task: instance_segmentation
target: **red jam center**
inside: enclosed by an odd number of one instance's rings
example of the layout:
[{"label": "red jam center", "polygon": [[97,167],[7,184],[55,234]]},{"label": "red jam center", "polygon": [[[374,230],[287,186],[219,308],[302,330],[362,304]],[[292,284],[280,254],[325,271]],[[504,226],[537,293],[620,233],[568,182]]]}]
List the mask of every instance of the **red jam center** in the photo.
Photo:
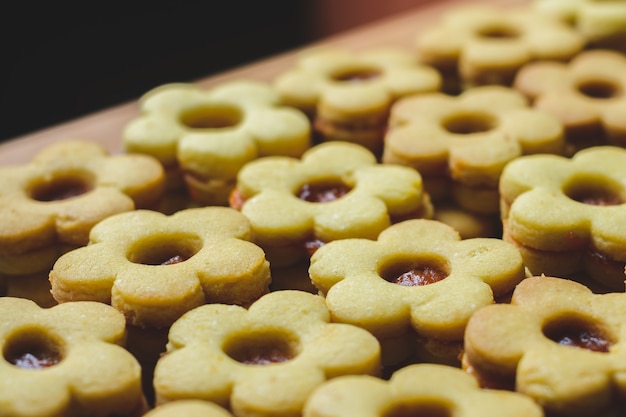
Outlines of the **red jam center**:
[{"label": "red jam center", "polygon": [[578,86],[578,90],[584,95],[590,98],[597,99],[607,99],[615,97],[621,95],[619,84],[608,80],[602,80],[599,79],[595,80],[590,80],[583,83]]},{"label": "red jam center", "polygon": [[3,355],[6,361],[15,366],[25,369],[44,369],[58,364],[62,359],[61,349],[55,341],[44,333],[38,330],[31,332],[27,332],[14,336],[7,341]]},{"label": "red jam center", "polygon": [[611,342],[600,332],[592,327],[580,322],[571,322],[571,323],[552,324],[548,329],[544,330],[544,334],[551,340],[561,345],[586,349],[591,351],[604,353],[608,352]]},{"label": "red jam center", "polygon": [[308,202],[320,203],[329,202],[339,199],[350,191],[349,187],[342,183],[336,182],[338,183],[329,183],[307,184],[301,187],[297,194],[297,197]]},{"label": "red jam center", "polygon": [[9,362],[14,365],[21,368],[28,369],[41,369],[49,367],[54,365],[60,362],[60,357],[50,352],[41,352],[36,354],[30,353],[25,353],[18,357],[10,358]]},{"label": "red jam center", "polygon": [[615,184],[608,178],[574,178],[571,186],[566,186],[564,190],[565,194],[570,198],[574,200],[585,204],[599,206],[609,206],[622,204],[623,200],[620,194],[621,185]]},{"label": "red jam center", "polygon": [[385,270],[381,274],[382,278],[389,282],[404,286],[423,286],[435,283],[446,278],[448,275],[436,262],[423,262],[407,264],[407,263],[396,264]]},{"label": "red jam center", "polygon": [[227,345],[224,351],[229,356],[240,363],[250,365],[267,365],[285,362],[294,358],[296,354],[292,344],[289,342],[289,338],[281,334],[274,334],[270,333],[266,334],[248,335],[237,338]]},{"label": "red jam center", "polygon": [[447,405],[423,400],[422,403],[410,404],[398,404],[394,406],[382,415],[385,417],[450,417],[452,414]]}]

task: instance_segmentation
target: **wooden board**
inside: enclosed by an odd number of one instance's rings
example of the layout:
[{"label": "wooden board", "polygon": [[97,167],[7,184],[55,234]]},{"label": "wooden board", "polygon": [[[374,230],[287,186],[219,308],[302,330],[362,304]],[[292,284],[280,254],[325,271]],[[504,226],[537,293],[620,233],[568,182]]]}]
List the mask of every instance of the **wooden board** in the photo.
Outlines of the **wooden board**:
[{"label": "wooden board", "polygon": [[[54,126],[13,139],[0,144],[0,166],[23,163],[29,161],[38,150],[54,142],[66,139],[85,139],[100,143],[112,152],[122,151],[121,135],[125,125],[139,114],[137,100],[112,107],[69,122]],[[438,19],[445,10],[458,5],[477,4],[487,4],[505,7],[522,6],[528,4],[529,0],[433,0],[400,15],[393,16],[320,41],[305,47],[328,46],[342,47],[357,51],[378,46],[397,46],[412,49],[416,37],[429,26],[436,24]],[[253,79],[270,82],[278,75],[294,65],[300,50],[293,50],[273,57],[196,81],[199,85],[207,88],[223,82],[235,79]]]}]

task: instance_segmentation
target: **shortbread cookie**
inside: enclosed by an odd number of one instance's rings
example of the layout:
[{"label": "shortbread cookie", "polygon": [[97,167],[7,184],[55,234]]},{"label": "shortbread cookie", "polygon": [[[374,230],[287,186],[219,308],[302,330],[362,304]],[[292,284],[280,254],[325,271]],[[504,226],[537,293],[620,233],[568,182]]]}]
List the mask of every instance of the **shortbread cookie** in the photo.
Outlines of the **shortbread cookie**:
[{"label": "shortbread cookie", "polygon": [[321,144],[310,149],[299,159],[284,157],[266,157],[248,163],[239,173],[236,190],[231,197],[231,206],[239,209],[250,220],[255,236],[255,242],[264,249],[268,258],[273,266],[285,266],[308,260],[310,254],[318,247],[333,240],[352,237],[373,238],[392,223],[409,218],[431,218],[433,214],[432,206],[428,194],[423,192],[420,174],[414,169],[397,165],[378,164],[374,154],[362,146],[352,143],[335,141]]},{"label": "shortbread cookie", "polygon": [[586,44],[584,36],[564,22],[533,10],[528,7],[499,8],[486,5],[470,5],[451,8],[433,27],[419,33],[416,39],[416,50],[419,60],[436,68],[447,77],[458,77],[461,90],[477,85],[492,84],[511,85],[516,73],[523,65],[536,60],[548,60],[567,61],[580,52]]},{"label": "shortbread cookie", "polygon": [[512,388],[532,398],[545,408],[547,414],[558,416],[596,416],[615,415],[608,411],[624,410],[626,394],[625,364],[626,360],[626,327],[623,318],[626,313],[626,293],[594,294],[584,285],[562,278],[541,276],[527,278],[518,285],[514,292],[511,303],[488,306],[477,311],[468,322],[465,335],[465,368],[476,376],[483,386]]},{"label": "shortbread cookie", "polygon": [[184,399],[164,404],[154,408],[144,415],[144,417],[233,417],[233,415],[223,408],[212,402],[199,400],[186,400]]},{"label": "shortbread cookie", "polygon": [[285,102],[306,112],[313,121],[318,140],[327,141],[337,140],[358,143],[378,154],[382,148],[382,139],[386,126],[389,106],[401,96],[437,91],[441,88],[441,77],[435,69],[417,62],[411,52],[398,48],[387,47],[355,52],[342,49],[315,48],[302,53],[295,67],[278,76],[274,84]]},{"label": "shortbread cookie", "polygon": [[186,186],[193,200],[206,205],[227,205],[229,192],[234,185],[237,172],[247,162],[262,156],[279,155],[298,157],[310,146],[311,126],[306,116],[299,110],[281,105],[279,94],[270,86],[259,81],[236,80],[206,90],[194,84],[175,83],[160,86],[146,93],[140,100],[142,115],[128,124],[123,133],[123,141],[126,151],[147,154],[155,157],[167,168],[170,190]]},{"label": "shortbread cookie", "polygon": [[42,416],[81,416],[107,417],[111,416],[138,417],[146,411],[146,403],[142,392],[140,376],[140,366],[133,356],[123,348],[125,337],[125,321],[124,316],[108,305],[92,302],[75,302],[44,309],[29,300],[3,296],[0,300],[0,340],[3,356],[0,362],[0,402],[2,415],[19,417]]},{"label": "shortbread cookie", "polygon": [[506,165],[501,178],[500,187],[505,239],[516,244],[522,252],[525,264],[533,275],[543,274],[567,278],[583,272],[603,286],[616,291],[624,291],[624,267],[626,263],[626,252],[624,248],[626,240],[626,184],[626,150],[618,147],[605,146],[591,148],[580,151],[571,158],[553,155],[532,155],[519,158]]},{"label": "shortbread cookie", "polygon": [[571,149],[569,155],[585,147],[605,144],[626,147],[626,71],[626,57],[618,52],[606,50],[589,50],[579,54],[568,63],[548,62],[535,62],[524,67],[517,75],[514,86],[531,100],[534,107],[559,119],[564,126],[567,143]]},{"label": "shortbread cookie", "polygon": [[612,48],[626,53],[626,3],[619,1],[575,0],[534,0],[532,4],[535,9],[568,23],[585,36],[588,46],[592,48]]},{"label": "shortbread cookie", "polygon": [[497,214],[499,209],[498,181],[503,167],[510,161],[522,155],[538,153],[564,154],[563,126],[556,117],[531,108],[522,94],[510,87],[498,86],[478,86],[457,96],[435,93],[406,97],[397,101],[392,108],[389,122],[390,128],[385,137],[385,146],[382,158],[383,163],[407,165],[419,171],[423,178],[425,189],[436,202],[450,197],[462,209],[475,213],[486,214]]},{"label": "shortbread cookie", "polygon": [[493,238],[502,238],[502,230],[501,219],[499,214],[484,215],[471,212],[460,208],[455,204],[449,201],[444,201],[435,203],[433,219],[449,225],[456,230],[463,239],[482,237]]},{"label": "shortbread cookie", "polygon": [[241,213],[226,207],[203,207],[180,211],[170,216],[154,211],[138,210],[113,216],[99,223],[92,229],[89,245],[69,252],[59,258],[49,275],[54,298],[61,303],[73,300],[89,300],[109,303],[125,315],[129,323],[141,327],[166,328],[185,312],[207,302],[231,303],[244,305],[249,304],[268,291],[270,280],[269,264],[261,248],[251,242],[252,234],[249,222]]},{"label": "shortbread cookie", "polygon": [[474,379],[459,369],[437,364],[415,364],[396,371],[388,381],[369,376],[341,376],[326,382],[313,392],[305,404],[303,417],[336,417],[353,416],[368,417],[406,415],[499,417],[505,415],[511,417],[544,417],[543,410],[531,399],[523,395],[506,391],[482,390]]},{"label": "shortbread cookie", "polygon": [[155,371],[154,383],[158,404],[185,399],[199,399],[211,401],[229,408],[236,417],[266,416],[299,416],[306,400],[313,390],[327,380],[338,376],[355,374],[378,375],[380,371],[380,346],[372,335],[359,327],[330,322],[330,315],[322,297],[302,291],[285,290],[272,292],[264,296],[251,305],[248,310],[234,305],[214,304],[201,306],[187,313],[174,323],[170,330],[167,354],[159,359]]},{"label": "shortbread cookie", "polygon": [[[317,250],[312,257],[309,272],[312,282],[326,298],[326,303],[335,321],[357,325],[366,329],[383,341],[390,337],[397,337],[411,331],[415,333],[421,345],[434,356],[441,355],[440,361],[455,362],[460,352],[465,325],[472,313],[482,306],[494,303],[496,299],[509,293],[525,276],[522,258],[514,246],[500,239],[490,238],[461,239],[457,231],[445,224],[434,220],[414,219],[395,224],[382,232],[377,240],[363,239],[345,239],[331,242]],[[427,346],[446,347],[446,351],[439,352]]]}]

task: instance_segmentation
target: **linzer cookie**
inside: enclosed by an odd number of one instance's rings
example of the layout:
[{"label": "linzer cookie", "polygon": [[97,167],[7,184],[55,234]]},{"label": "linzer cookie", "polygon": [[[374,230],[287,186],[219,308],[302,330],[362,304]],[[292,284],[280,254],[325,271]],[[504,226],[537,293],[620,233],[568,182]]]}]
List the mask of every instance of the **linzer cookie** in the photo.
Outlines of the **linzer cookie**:
[{"label": "linzer cookie", "polygon": [[419,60],[438,69],[458,91],[478,85],[493,84],[511,85],[518,70],[527,63],[539,60],[567,61],[580,52],[585,47],[585,39],[583,35],[562,21],[526,7],[499,8],[486,5],[471,5],[451,8],[442,16],[441,20],[428,29],[420,32],[416,39],[415,47]]},{"label": "linzer cookie", "polygon": [[200,400],[184,399],[164,404],[154,408],[144,415],[144,417],[233,417],[233,415],[224,408],[212,402]]},{"label": "linzer cookie", "polygon": [[396,371],[388,381],[370,376],[341,376],[328,381],[315,390],[306,402],[303,412],[303,417],[335,416],[416,415],[440,416],[463,415],[474,415],[484,417],[499,417],[503,415],[511,417],[544,417],[543,410],[530,398],[520,394],[499,390],[485,390],[480,388],[474,379],[461,370],[448,366],[433,364],[415,364]]},{"label": "linzer cookie", "polygon": [[0,401],[2,415],[18,417],[43,416],[56,416],[79,417],[86,416],[107,417],[112,416],[139,417],[148,409],[141,385],[141,370],[138,362],[123,346],[125,339],[125,321],[124,316],[108,305],[92,302],[74,302],[43,309],[30,300],[3,296],[0,300],[0,313],[2,320],[0,327],[0,343],[3,354],[0,363]]},{"label": "linzer cookie", "polygon": [[374,154],[361,145],[346,142],[334,141],[317,145],[306,152],[301,159],[277,156],[261,158],[246,164],[239,173],[236,188],[231,197],[231,207],[239,209],[250,220],[256,243],[264,249],[268,258],[273,266],[288,266],[303,261],[308,262],[309,257],[319,246],[334,240],[352,237],[373,238],[392,223],[409,218],[432,218],[433,211],[428,194],[423,192],[421,175],[411,167],[378,164]]},{"label": "linzer cookie", "polygon": [[128,124],[122,134],[125,151],[147,154],[157,158],[166,169],[170,190],[186,188],[192,200],[203,205],[227,205],[229,193],[234,185],[237,172],[245,163],[262,156],[279,155],[298,157],[310,146],[310,124],[306,116],[298,110],[282,105],[278,94],[271,86],[261,82],[244,80],[235,80],[207,90],[193,84],[174,83],[160,86],[146,93],[140,100],[142,115]]},{"label": "linzer cookie", "polygon": [[621,1],[568,0],[534,0],[532,6],[537,10],[548,15],[553,16],[573,26],[576,30],[584,35],[589,48],[609,48],[626,52],[626,4]]},{"label": "linzer cookie", "polygon": [[155,369],[154,383],[158,405],[185,399],[198,399],[209,400],[229,409],[236,417],[269,416],[289,416],[300,415],[305,402],[314,389],[330,378],[353,374],[380,375],[380,346],[372,335],[359,327],[330,322],[330,315],[322,297],[302,291],[286,290],[272,292],[260,298],[247,309],[235,305],[212,304],[199,307],[183,315],[170,329],[167,353],[160,358]]},{"label": "linzer cookie", "polygon": [[285,102],[306,112],[313,121],[315,132],[319,141],[332,141],[337,140],[357,143],[378,154],[382,149],[382,139],[387,121],[389,107],[397,99],[406,95],[437,91],[441,88],[441,75],[434,69],[418,62],[411,53],[400,48],[390,47],[356,52],[341,49],[313,48],[302,53],[295,67],[276,78],[274,85]]},{"label": "linzer cookie", "polygon": [[123,154],[111,155],[101,146],[93,142],[77,140],[65,140],[44,148],[28,163],[0,168],[0,274],[8,280],[8,293],[28,295],[30,284],[48,288],[42,291],[34,290],[31,298],[43,305],[50,305],[47,274],[58,257],[64,252],[87,244],[89,231],[99,221],[112,215],[140,208],[150,208],[158,205],[163,194],[164,182],[163,169],[157,160],[148,156]]},{"label": "linzer cookie", "polygon": [[527,65],[518,73],[514,84],[515,88],[527,96],[538,110],[548,113],[560,120],[563,125],[570,154],[587,147],[601,145],[610,145],[626,147],[626,57],[618,52],[606,50],[589,50],[579,54],[568,63],[548,62],[537,62]]},{"label": "linzer cookie", "polygon": [[512,389],[533,399],[545,409],[547,416],[615,416],[623,414],[626,385],[624,377],[626,358],[626,330],[623,318],[626,313],[626,293],[594,294],[586,287],[576,282],[561,278],[540,276],[525,279],[516,287],[510,304],[498,304],[482,308],[471,317],[466,327],[464,367],[485,387],[505,389]]},{"label": "linzer cookie", "polygon": [[[380,339],[384,349],[387,341],[410,333],[416,342],[416,354],[421,361],[457,364],[463,340],[463,332],[468,319],[480,307],[494,303],[497,299],[507,296],[525,276],[522,258],[514,246],[500,239],[486,238],[461,239],[457,231],[445,224],[434,220],[414,219],[392,225],[381,233],[377,240],[365,239],[344,239],[331,242],[318,249],[312,257],[309,272],[313,283],[325,297],[329,309],[335,321],[363,327]],[[393,351],[391,357],[398,359],[399,351]]]},{"label": "linzer cookie", "polygon": [[505,167],[500,184],[504,239],[514,243],[522,254],[525,264],[533,275],[547,275],[576,279],[588,279],[601,289],[624,292],[624,267],[626,263],[626,207],[624,203],[626,196],[626,149],[608,146],[583,149],[570,158],[554,155],[529,155],[514,160]]},{"label": "linzer cookie", "polygon": [[406,97],[397,101],[392,108],[390,118],[390,128],[385,137],[385,146],[382,158],[383,163],[407,165],[419,171],[423,179],[425,189],[435,202],[450,198],[459,208],[472,213],[497,215],[499,208],[498,182],[503,168],[510,161],[522,155],[538,153],[564,154],[563,126],[556,117],[531,108],[522,94],[512,88],[501,86],[478,86],[457,96],[435,93]]}]

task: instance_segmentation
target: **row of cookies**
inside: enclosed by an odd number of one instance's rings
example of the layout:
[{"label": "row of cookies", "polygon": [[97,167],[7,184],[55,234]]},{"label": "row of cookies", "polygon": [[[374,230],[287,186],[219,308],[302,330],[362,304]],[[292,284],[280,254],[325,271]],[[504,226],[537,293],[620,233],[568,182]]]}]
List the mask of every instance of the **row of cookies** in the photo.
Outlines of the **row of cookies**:
[{"label": "row of cookies", "polygon": [[[597,216],[608,224],[592,243],[601,265],[619,265],[620,238],[611,223],[619,213],[619,197],[610,214],[595,201],[610,202],[621,194],[620,149],[603,147],[599,156],[569,158],[566,133],[550,112],[539,112],[525,104],[518,91],[503,87],[472,88],[454,98],[438,92],[445,85],[438,72],[417,63],[417,67],[439,84],[430,91],[406,92],[406,106],[384,89],[416,80],[414,59],[400,52],[375,51],[391,72],[347,52],[321,51],[307,57],[315,71],[330,71],[299,83],[299,88],[338,84],[328,98],[317,90],[311,92],[322,105],[308,110],[285,106],[275,88],[248,80],[222,86],[208,93],[188,84],[167,85],[147,94],[141,101],[146,113],[128,126],[125,139],[128,154],[144,153],[161,163],[155,175],[158,186],[144,194],[166,197],[155,211],[136,210],[83,224],[76,219],[81,207],[107,207],[104,201],[86,204],[92,190],[124,188],[122,194],[142,186],[122,186],[94,171],[85,154],[81,162],[68,162],[76,144],[62,144],[52,153],[63,169],[33,176],[25,175],[10,194],[38,208],[46,207],[45,217],[35,209],[9,208],[19,225],[25,214],[39,223],[26,231],[54,236],[67,222],[90,232],[85,248],[54,249],[55,265],[37,269],[25,258],[35,253],[19,252],[22,232],[10,234],[3,254],[8,266],[24,254],[24,269],[6,279],[9,288],[27,276],[49,270],[53,301],[68,305],[89,300],[111,305],[127,319],[127,347],[140,359],[145,389],[153,388],[160,404],[184,398],[211,399],[238,415],[282,415],[279,407],[302,410],[303,401],[295,392],[308,392],[326,377],[338,379],[341,373],[388,377],[378,363],[398,369],[415,360],[450,364],[481,373],[479,380],[506,374],[509,379],[520,355],[492,364],[486,359],[502,349],[477,347],[482,335],[468,337],[475,312],[496,302],[522,303],[523,288],[535,280],[525,279],[526,251],[536,255],[531,242],[524,248],[524,231],[537,241],[553,240],[555,244],[540,251],[539,255],[551,254],[562,247],[561,238],[576,242],[555,263],[567,265],[587,249],[596,227],[588,228]],[[463,139],[443,138],[434,153],[446,155],[438,159],[427,153],[420,166],[384,160],[386,140],[408,125],[428,126],[429,120],[412,123],[414,115],[425,115]],[[552,412],[572,413],[573,409],[597,411],[616,401],[610,388],[619,357],[612,354],[597,370],[596,385],[576,385],[585,395],[554,400],[523,391]],[[577,228],[567,233],[570,209],[550,215],[563,221],[554,227],[533,219],[521,224],[515,214],[550,210],[545,199],[529,201],[523,211],[512,201],[533,187],[544,189],[543,171],[556,165],[566,165],[551,183],[552,192],[588,208],[576,216]],[[455,229],[429,219],[438,217],[438,202],[447,200],[451,188],[456,203],[472,216],[505,214],[506,239],[462,237]],[[619,353],[619,327],[594,310],[573,313],[576,302],[567,304],[550,323],[565,324],[569,339],[582,335],[603,340]],[[313,314],[324,316],[322,321],[346,324],[371,342],[354,337],[305,353],[304,345],[317,336],[298,333],[288,321]],[[303,261],[315,295],[311,302],[324,305],[324,312],[308,305],[309,293],[272,291],[276,276]],[[450,412],[450,398],[419,403],[399,399],[379,405],[392,414],[421,409],[436,413]],[[380,347],[361,364],[335,362],[318,351],[339,359],[346,349],[352,354],[368,343]],[[26,351],[58,340],[71,344],[58,333],[33,339],[31,329],[44,327],[30,322],[26,327]],[[434,102],[411,103],[422,96],[452,102],[473,94],[478,97],[449,110]],[[565,339],[539,320],[538,334],[559,345]],[[607,103],[606,93],[597,93],[604,78],[595,75],[587,89]],[[289,298],[284,303],[273,299],[267,314],[254,305],[269,296]],[[539,165],[523,154],[556,154]],[[525,116],[524,122],[506,122],[505,109]],[[318,363],[297,359],[314,357],[335,369],[311,370]],[[254,310],[261,320],[246,319],[237,305]],[[501,176],[514,180],[500,201]],[[539,237],[537,230],[560,230],[559,238]],[[103,170],[134,176],[135,163],[125,168]],[[512,330],[495,336],[502,342],[508,337],[526,338]],[[548,293],[571,294],[566,283]],[[93,401],[72,399],[77,415],[86,414],[77,403]],[[546,261],[532,263],[532,272],[541,273]],[[266,379],[286,379],[289,385],[273,386]],[[153,140],[140,146],[135,139],[143,133]],[[220,314],[238,317],[232,329]],[[224,343],[206,347],[207,334]],[[458,151],[446,148],[453,142],[466,142]],[[518,38],[512,36],[494,31],[489,38]],[[542,413],[531,401],[527,415]],[[509,168],[511,159],[519,159],[519,169]],[[209,368],[216,384],[206,385]],[[620,291],[619,276],[609,285]],[[300,400],[297,406],[284,399],[289,396]],[[477,136],[485,136],[484,146],[477,146]],[[549,375],[559,385],[563,374]],[[244,381],[237,390],[229,391],[236,381]],[[428,165],[440,168],[429,177]],[[513,124],[515,129],[499,131],[501,126]],[[474,163],[484,153],[492,159]],[[286,373],[286,365],[302,373]],[[63,207],[65,211],[52,213],[53,206]],[[391,123],[396,107],[401,115]],[[159,357],[164,351],[181,353]],[[8,334],[17,334],[9,322]],[[285,366],[258,367],[266,363]],[[510,293],[519,284],[518,296]],[[313,253],[310,270],[306,260]],[[540,225],[533,233],[528,225]]]}]

